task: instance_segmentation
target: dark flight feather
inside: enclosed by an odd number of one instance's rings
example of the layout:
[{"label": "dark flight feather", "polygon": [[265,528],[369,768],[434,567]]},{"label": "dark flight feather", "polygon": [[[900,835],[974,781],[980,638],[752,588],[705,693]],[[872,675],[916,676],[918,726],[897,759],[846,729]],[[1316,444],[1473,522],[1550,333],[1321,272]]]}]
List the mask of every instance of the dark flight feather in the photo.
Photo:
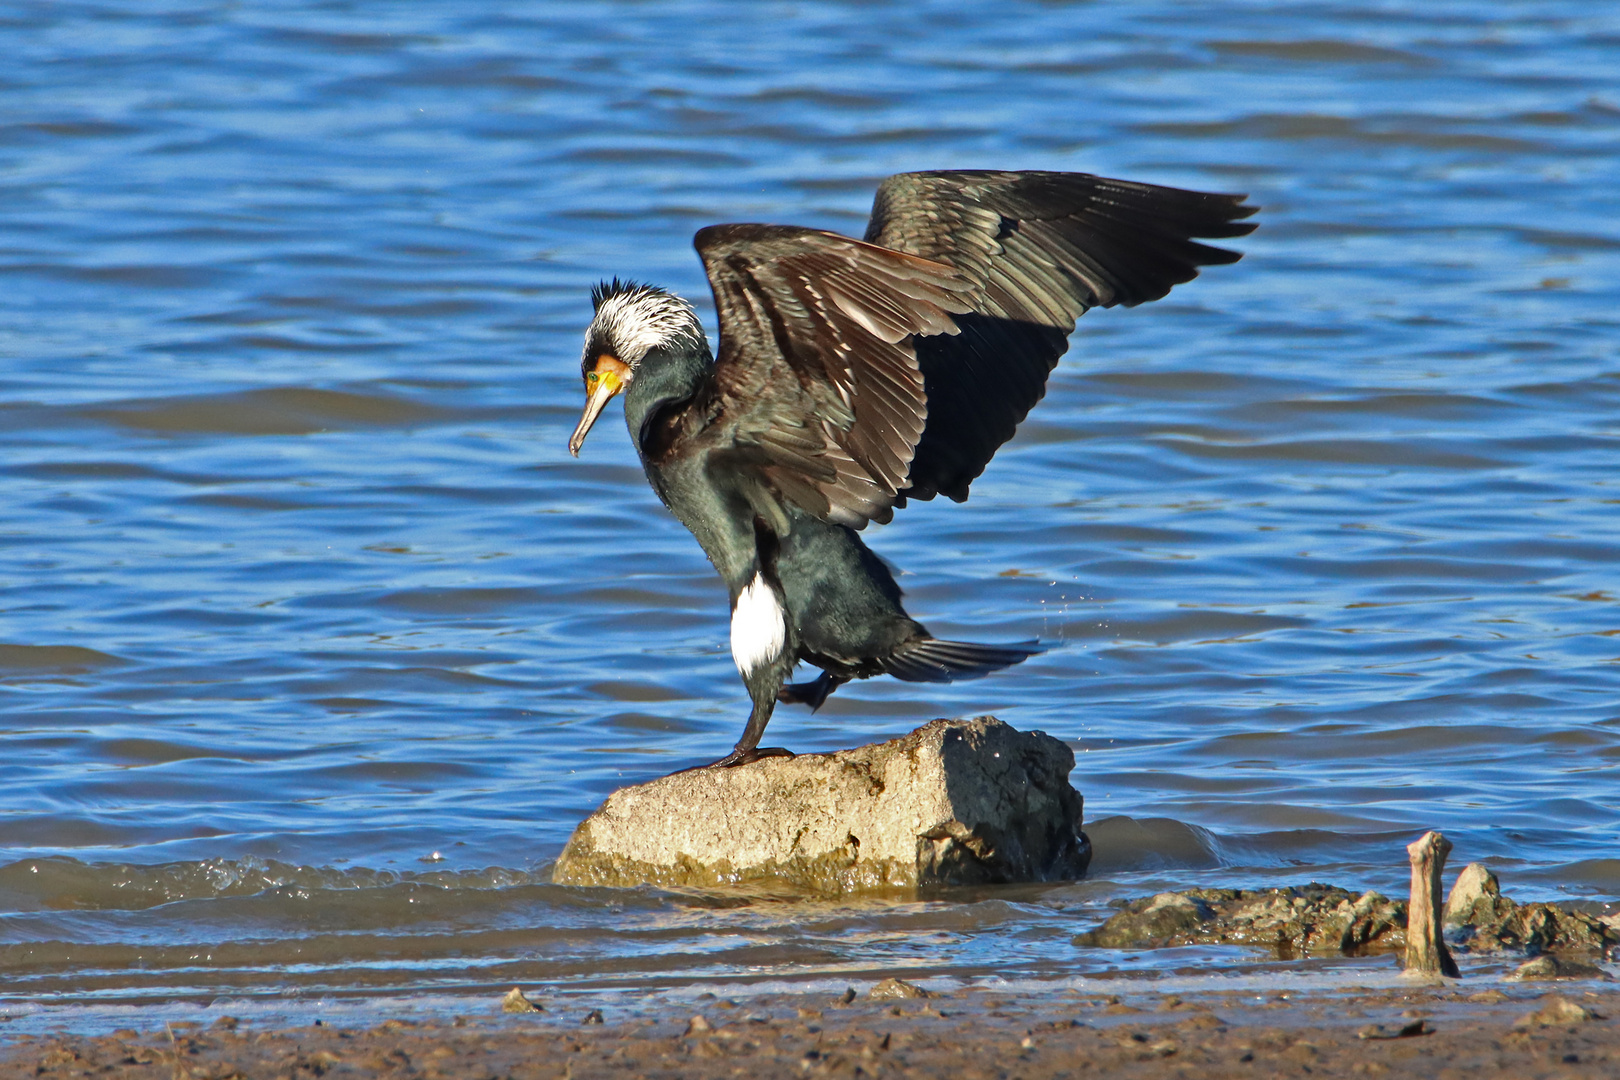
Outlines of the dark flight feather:
[{"label": "dark flight feather", "polygon": [[1200,193],[1075,173],[961,171],[899,174],[880,185],[864,242],[814,229],[760,225],[719,225],[700,230],[694,239],[711,284],[721,329],[719,355],[701,409],[707,420],[699,437],[729,467],[749,475],[738,491],[766,521],[785,522],[784,504],[852,528],[887,520],[909,498],[967,498],[969,486],[1040,398],[1077,318],[1092,306],[1131,306],[1160,298],[1206,265],[1236,261],[1240,254],[1200,243],[1195,238],[1230,238],[1253,231],[1242,196]]},{"label": "dark flight feather", "polygon": [[1241,220],[1255,212],[1239,195],[1209,194],[1074,173],[957,171],[898,174],[879,186],[865,240],[950,265],[977,285],[973,315],[956,317],[961,334],[916,343],[928,401],[927,423],[912,460],[907,488],[895,503],[942,494],[965,501],[972,483],[1043,395],[1047,377],[1065,350],[1076,319],[1092,306],[1132,306],[1164,297],[1173,286],[1196,278],[1199,266],[1235,262],[1241,254],[1199,243],[1194,239],[1246,236],[1255,226]]}]

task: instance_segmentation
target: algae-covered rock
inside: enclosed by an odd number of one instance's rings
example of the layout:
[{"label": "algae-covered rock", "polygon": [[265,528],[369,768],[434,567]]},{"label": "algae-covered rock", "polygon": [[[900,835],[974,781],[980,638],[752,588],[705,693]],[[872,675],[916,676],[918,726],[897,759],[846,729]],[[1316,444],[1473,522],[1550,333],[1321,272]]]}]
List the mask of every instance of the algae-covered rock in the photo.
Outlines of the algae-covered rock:
[{"label": "algae-covered rock", "polygon": [[1305,886],[1264,890],[1195,889],[1177,893],[1163,893],[1127,904],[1104,924],[1073,939],[1076,945],[1111,948],[1133,948],[1215,944],[1259,947],[1285,959],[1311,954],[1359,955],[1404,947],[1405,906],[1371,891],[1359,896],[1342,889],[1314,883]]},{"label": "algae-covered rock", "polygon": [[826,894],[864,889],[1073,879],[1083,874],[1091,853],[1081,826],[1082,798],[1067,781],[1075,759],[1068,745],[1043,733],[1019,731],[990,716],[967,721],[936,720],[899,739],[840,752],[765,759],[737,768],[691,770],[617,791],[576,829],[557,862],[553,879],[561,884],[626,886],[646,883],[669,886],[708,887],[779,883]]},{"label": "algae-covered rock", "polygon": [[1543,902],[1521,905],[1502,895],[1497,877],[1480,864],[1469,864],[1459,877],[1446,904],[1445,921],[1452,937],[1470,953],[1524,953],[1532,956],[1545,953],[1600,954],[1620,943],[1620,920]]},{"label": "algae-covered rock", "polygon": [[873,1000],[885,1000],[927,998],[935,996],[933,992],[907,981],[891,977],[881,981],[869,991],[868,997]]},{"label": "algae-covered rock", "polygon": [[1531,981],[1565,979],[1588,979],[1607,980],[1611,978],[1603,969],[1594,964],[1552,954],[1543,954],[1521,965],[1506,978],[1515,981]]},{"label": "algae-covered rock", "polygon": [[503,1013],[518,1014],[544,1012],[544,1009],[527,998],[519,987],[514,987],[502,998],[501,1007]]},{"label": "algae-covered rock", "polygon": [[1471,926],[1476,927],[1497,925],[1511,915],[1516,907],[1513,901],[1502,896],[1497,876],[1480,863],[1471,863],[1462,870],[1448,897],[1443,919],[1447,926]]},{"label": "algae-covered rock", "polygon": [[1342,907],[1335,907],[1335,916],[1342,914],[1345,921],[1340,937],[1339,951],[1344,955],[1355,956],[1404,948],[1407,919],[1406,905],[1374,891],[1368,891],[1356,899],[1347,911],[1342,911]]},{"label": "algae-covered rock", "polygon": [[1216,916],[1208,903],[1194,896],[1170,892],[1129,903],[1102,926],[1078,936],[1074,943],[1097,947],[1122,949],[1169,942],[1195,935],[1201,926]]},{"label": "algae-covered rock", "polygon": [[[1077,946],[1121,949],[1202,945],[1244,945],[1266,950],[1281,959],[1328,954],[1354,956],[1405,950],[1409,905],[1372,891],[1357,895],[1336,887],[1314,883],[1290,888],[1255,890],[1197,888],[1128,901],[1103,924],[1073,938]],[[1606,974],[1580,957],[1601,958],[1620,947],[1620,915],[1596,915],[1580,909],[1545,903],[1518,904],[1501,894],[1496,876],[1477,863],[1464,869],[1445,907],[1447,943],[1467,953],[1547,956],[1546,963],[1525,966],[1514,978],[1604,978]]]}]

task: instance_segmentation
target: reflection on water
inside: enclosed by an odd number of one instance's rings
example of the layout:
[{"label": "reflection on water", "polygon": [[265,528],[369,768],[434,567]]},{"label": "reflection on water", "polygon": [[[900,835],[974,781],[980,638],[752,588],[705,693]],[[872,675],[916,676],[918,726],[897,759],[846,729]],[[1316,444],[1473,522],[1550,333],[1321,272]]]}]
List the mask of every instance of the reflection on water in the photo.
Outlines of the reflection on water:
[{"label": "reflection on water", "polygon": [[[0,119],[0,605],[0,963],[8,1005],[253,995],[483,991],[519,982],[585,988],[912,974],[1051,979],[1232,964],[1233,955],[1128,959],[1070,947],[1114,897],[1174,886],[1318,881],[1399,890],[1401,845],[1422,827],[1445,828],[1462,860],[1489,859],[1517,896],[1620,897],[1620,618],[1615,347],[1620,279],[1620,16],[1587,4],[1322,7],[1034,4],[980,11],[942,3],[735,8],[694,0],[664,5],[416,5],[379,15],[323,5],[177,10],[111,2],[36,6],[10,20]],[[917,505],[871,539],[905,574],[911,609],[941,635],[1062,644],[1008,674],[956,686],[853,684],[813,717],[784,708],[772,734],[803,751],[897,735],[934,716],[986,712],[1072,741],[1097,853],[1090,880],[1071,885],[817,905],[796,899],[557,889],[546,869],[573,824],[614,787],[717,755],[735,735],[747,702],[726,655],[724,592],[688,535],[660,509],[616,430],[568,458],[589,285],[631,274],[707,299],[689,235],[715,220],[788,221],[859,232],[877,179],[899,169],[986,165],[1077,169],[1249,194],[1264,210],[1244,258],[1143,309],[1089,314],[1039,408],[962,505]]]}]

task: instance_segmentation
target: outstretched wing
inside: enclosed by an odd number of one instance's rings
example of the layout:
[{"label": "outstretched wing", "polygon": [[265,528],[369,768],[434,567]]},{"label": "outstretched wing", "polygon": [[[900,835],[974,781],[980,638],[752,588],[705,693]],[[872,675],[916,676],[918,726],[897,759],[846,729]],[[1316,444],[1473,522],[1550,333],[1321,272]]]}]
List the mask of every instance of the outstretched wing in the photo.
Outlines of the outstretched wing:
[{"label": "outstretched wing", "polygon": [[869,520],[887,521],[906,477],[929,410],[913,341],[957,334],[953,315],[968,312],[970,284],[947,265],[820,230],[764,225],[720,225],[701,229],[694,238],[714,293],[720,327],[720,350],[712,377],[707,436],[714,458],[758,513],[786,532],[783,501],[825,519],[861,528]]},{"label": "outstretched wing", "polygon": [[1255,212],[1239,195],[1209,194],[1075,173],[951,171],[898,174],[879,186],[865,239],[871,243],[949,265],[971,283],[972,313],[956,317],[959,335],[918,339],[916,346],[927,402],[926,426],[914,452],[906,487],[897,503],[943,493],[958,501],[1044,393],[1046,378],[1065,350],[1076,319],[1092,306],[1131,306],[1160,298],[1197,275],[1199,266],[1235,262],[1240,254],[1198,243],[1194,238],[1226,238],[1247,235],[1255,226],[1240,220]]}]

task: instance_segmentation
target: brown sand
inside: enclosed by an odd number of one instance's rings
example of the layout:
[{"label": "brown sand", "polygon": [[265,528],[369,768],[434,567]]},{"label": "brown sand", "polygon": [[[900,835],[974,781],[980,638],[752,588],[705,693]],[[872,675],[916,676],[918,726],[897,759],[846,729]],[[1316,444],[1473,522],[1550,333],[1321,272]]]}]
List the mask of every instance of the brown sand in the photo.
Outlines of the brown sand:
[{"label": "brown sand", "polygon": [[1416,987],[1358,994],[1221,992],[1178,997],[1141,994],[1124,999],[1064,992],[1022,996],[974,992],[926,999],[844,1001],[779,995],[736,1001],[710,1000],[697,1011],[632,1014],[589,1023],[587,1010],[553,997],[543,1013],[501,1017],[498,1000],[478,1003],[481,1015],[426,1022],[391,1020],[366,1030],[316,1026],[261,1031],[225,1018],[209,1028],[189,1024],[141,1034],[129,1030],[98,1037],[38,1036],[0,1045],[0,1079],[113,1075],[171,1080],[342,1076],[491,1078],[908,1076],[953,1078],[1168,1077],[1215,1080],[1228,1077],[1616,1077],[1620,1069],[1620,990],[1587,983],[1501,989]]}]

